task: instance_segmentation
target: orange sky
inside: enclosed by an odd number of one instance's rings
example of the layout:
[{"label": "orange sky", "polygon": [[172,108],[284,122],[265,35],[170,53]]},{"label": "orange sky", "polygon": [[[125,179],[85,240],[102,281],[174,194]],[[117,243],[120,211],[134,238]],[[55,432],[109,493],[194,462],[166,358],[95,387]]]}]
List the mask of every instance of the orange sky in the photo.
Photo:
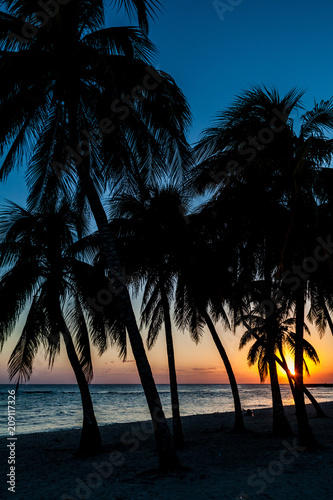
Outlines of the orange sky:
[{"label": "orange sky", "polygon": [[[208,331],[204,335],[200,344],[196,345],[191,340],[188,333],[174,332],[174,339],[176,358],[176,364],[179,383],[228,383],[227,375],[220,357]],[[118,359],[116,350],[110,350],[100,358],[93,352],[94,370],[95,375],[92,383],[139,383],[136,366],[130,349],[127,360],[124,364]],[[310,360],[308,364],[311,374],[311,378],[305,377],[306,381],[312,383],[333,383],[333,377],[332,357],[333,351],[333,337],[329,330],[322,340],[312,327],[312,336],[307,338],[316,347],[321,363],[316,367]],[[234,336],[232,332],[225,331],[219,324],[217,328],[231,361],[238,383],[260,383],[256,367],[248,367],[246,361],[247,347],[242,351],[237,351],[241,330]],[[30,383],[75,383],[75,379],[62,345],[62,353],[56,360],[53,370],[49,370],[41,350],[36,358],[34,372]],[[168,375],[164,331],[160,330],[160,337],[148,356],[157,383],[168,383]],[[18,336],[14,335],[1,354],[0,367],[0,383],[8,383],[6,365],[11,351]],[[280,380],[286,384],[287,380],[280,370]]]}]

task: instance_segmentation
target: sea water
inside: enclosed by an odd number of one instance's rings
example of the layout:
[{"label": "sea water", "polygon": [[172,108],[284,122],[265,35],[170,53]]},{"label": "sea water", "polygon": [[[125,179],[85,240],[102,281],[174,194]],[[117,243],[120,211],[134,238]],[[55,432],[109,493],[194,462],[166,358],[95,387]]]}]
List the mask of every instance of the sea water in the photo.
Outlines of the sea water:
[{"label": "sea water", "polygon": [[[75,428],[80,428],[82,424],[82,411],[80,393],[77,385],[39,385],[28,384],[20,386],[16,398],[15,412],[16,426],[16,434]],[[90,390],[97,418],[99,425],[149,420],[150,417],[143,390],[141,385],[105,385],[91,384]],[[230,385],[178,385],[181,416],[233,411],[234,407]],[[270,386],[266,384],[246,385],[239,385],[242,408],[255,410],[272,406]],[[14,385],[0,385],[0,401],[1,405],[0,424],[0,435],[7,435],[7,415],[8,389],[14,389]],[[318,402],[333,401],[333,388],[327,387],[312,387],[310,390]],[[166,416],[171,417],[170,389],[168,385],[157,385]],[[293,404],[290,388],[286,385],[281,385],[281,390],[284,405]]]}]

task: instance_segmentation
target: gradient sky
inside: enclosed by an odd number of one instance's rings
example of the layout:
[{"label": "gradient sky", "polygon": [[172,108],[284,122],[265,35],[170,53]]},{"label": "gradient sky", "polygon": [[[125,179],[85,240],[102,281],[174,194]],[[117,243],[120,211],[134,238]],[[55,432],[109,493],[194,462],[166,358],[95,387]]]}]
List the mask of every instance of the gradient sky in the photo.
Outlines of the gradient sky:
[{"label": "gradient sky", "polygon": [[[305,108],[310,109],[315,100],[328,99],[333,95],[333,76],[332,66],[333,44],[332,34],[333,4],[330,0],[315,1],[311,0],[245,0],[237,2],[215,2],[203,0],[168,0],[155,23],[151,24],[150,37],[159,49],[156,66],[172,75],[187,97],[193,113],[193,124],[188,138],[192,144],[198,139],[201,130],[207,126],[218,111],[229,105],[237,94],[255,84],[275,85],[282,94],[294,86],[307,91],[303,99]],[[198,347],[191,341],[187,333],[174,332],[179,383],[227,383],[226,373],[215,347],[207,332]],[[129,353],[127,363],[119,362],[116,351],[111,351],[99,358],[94,354],[95,377],[93,383],[139,383],[133,356]],[[239,383],[254,383],[259,382],[256,366],[250,369],[246,363],[246,351],[238,352],[239,332],[236,336],[219,326],[218,330],[232,362]],[[58,358],[52,373],[48,370],[41,351],[37,357],[31,383],[76,383],[65,355]],[[311,339],[322,361],[319,369],[308,363],[312,373],[311,382],[333,382],[332,356],[333,352],[333,338],[329,331],[321,341],[314,330]],[[164,335],[161,330],[160,339],[149,355],[156,382],[168,383]],[[14,172],[6,184],[0,186],[0,203],[6,197],[24,205],[26,192],[23,176]],[[18,334],[18,330],[2,352],[0,360],[0,383],[7,383],[6,364]],[[117,17],[113,11],[108,17],[108,24],[127,24],[121,13]],[[217,6],[230,5],[223,14],[223,6],[217,13]],[[140,308],[136,301],[135,310]]]}]

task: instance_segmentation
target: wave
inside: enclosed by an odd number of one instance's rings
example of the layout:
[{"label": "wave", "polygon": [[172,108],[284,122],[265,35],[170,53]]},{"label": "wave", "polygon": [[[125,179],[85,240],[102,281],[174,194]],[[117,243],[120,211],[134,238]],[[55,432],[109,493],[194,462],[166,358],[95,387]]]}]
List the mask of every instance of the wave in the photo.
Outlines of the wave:
[{"label": "wave", "polygon": [[[122,395],[144,395],[144,392],[134,392],[128,391],[130,392],[124,391],[125,392],[112,391],[108,391],[105,393],[109,394]],[[97,392],[96,394],[98,394]]]},{"label": "wave", "polygon": [[23,390],[25,391],[18,391],[18,394],[48,394],[55,393],[55,391],[29,391]]}]

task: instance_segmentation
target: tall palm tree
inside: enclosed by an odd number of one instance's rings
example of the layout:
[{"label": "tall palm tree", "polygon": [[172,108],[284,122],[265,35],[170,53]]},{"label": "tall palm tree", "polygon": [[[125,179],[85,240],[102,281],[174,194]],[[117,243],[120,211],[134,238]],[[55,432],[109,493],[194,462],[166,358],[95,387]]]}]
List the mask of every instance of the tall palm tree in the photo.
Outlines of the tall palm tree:
[{"label": "tall palm tree", "polygon": [[83,423],[79,451],[85,453],[100,451],[101,445],[101,438],[94,412],[93,405],[88,385],[93,376],[89,336],[101,355],[110,343],[124,334],[117,310],[97,313],[89,307],[87,299],[93,287],[97,292],[105,284],[106,278],[89,264],[76,258],[77,239],[84,227],[82,219],[77,217],[66,203],[42,213],[28,211],[10,202],[7,209],[3,210],[0,216],[2,240],[0,247],[0,264],[4,269],[0,282],[0,293],[3,306],[1,312],[0,348],[13,331],[21,313],[27,306],[28,312],[21,334],[9,360],[9,370],[10,380],[17,376],[17,384],[30,378],[33,370],[34,359],[40,346],[44,345],[51,367],[60,351],[60,337],[64,339],[67,355],[75,375],[80,391],[83,410]]},{"label": "tall palm tree", "polygon": [[141,313],[141,326],[148,328],[147,346],[149,350],[155,345],[162,326],[164,324],[167,352],[172,410],[173,424],[173,436],[175,445],[179,448],[183,447],[184,443],[184,439],[181,421],[175,360],[171,316],[170,312],[174,289],[175,281],[173,276],[166,275],[166,273],[160,272],[158,276],[149,273],[147,277],[147,282],[144,290]]},{"label": "tall palm tree", "polygon": [[[315,104],[314,109],[304,114],[301,119],[301,126],[299,134],[295,138],[295,153],[291,163],[291,177],[293,184],[289,198],[290,216],[281,257],[280,270],[288,268],[297,269],[300,265],[301,271],[304,264],[314,254],[317,244],[318,230],[321,224],[320,217],[320,206],[327,198],[328,192],[322,190],[322,178],[326,171],[325,166],[330,164],[333,153],[332,141],[325,136],[325,129],[331,130],[333,126],[333,100]],[[311,298],[311,283],[317,279],[316,273],[301,273],[299,283],[292,290],[292,296],[295,304],[296,326],[295,357],[295,404],[301,444],[311,448],[317,448],[318,444],[310,429],[305,407],[303,387],[303,360],[305,301]]]},{"label": "tall palm tree", "polygon": [[[128,185],[139,173],[148,176],[163,169],[166,159],[187,154],[187,146],[184,136],[184,130],[189,120],[189,110],[182,93],[169,75],[155,71],[151,68],[152,45],[142,32],[132,28],[104,28],[104,5],[90,0],[74,0],[59,10],[57,14],[26,43],[16,39],[9,42],[8,37],[23,16],[34,24],[34,5],[27,1],[7,0],[5,4],[10,17],[2,17],[0,41],[3,49],[1,60],[4,85],[0,97],[0,112],[5,118],[0,125],[0,148],[10,147],[0,171],[0,179],[4,179],[22,156],[22,149],[28,161],[27,175],[30,185],[29,207],[42,202],[46,196],[56,198],[59,189],[70,192],[75,185],[79,200],[87,200],[96,222],[109,269],[113,273],[118,302],[127,331],[153,422],[161,469],[178,467],[179,463],[173,447],[159,397],[134,314],[128,290],[121,277],[122,271],[113,236],[100,197],[111,177],[114,182],[124,180]],[[126,0],[118,3],[134,9],[139,15],[139,21],[146,25],[148,11],[152,12],[156,2]]]},{"label": "tall palm tree", "polygon": [[224,307],[229,290],[228,257],[223,252],[219,240],[207,231],[210,226],[209,221],[202,217],[202,213],[191,215],[191,234],[187,250],[183,254],[178,266],[177,283],[175,299],[175,320],[178,328],[189,330],[192,339],[198,343],[203,333],[206,324],[226,369],[234,399],[235,415],[234,432],[245,432],[241,405],[237,383],[229,358],[215,327],[215,323],[220,320],[226,328],[230,328],[229,320]]},{"label": "tall palm tree", "polygon": [[177,260],[179,253],[185,252],[186,222],[179,207],[185,207],[187,201],[180,189],[172,185],[159,188],[150,188],[146,185],[146,190],[136,195],[126,195],[120,196],[112,201],[111,217],[119,224],[123,248],[121,254],[125,260],[125,267],[132,270],[132,280],[137,293],[143,288],[141,312],[141,328],[146,327],[148,331],[147,344],[149,350],[153,347],[163,326],[165,331],[168,361],[173,423],[173,434],[174,442],[177,447],[182,447],[184,443],[180,414],[172,329],[171,312],[176,276]]},{"label": "tall palm tree", "polygon": [[[303,342],[304,304],[307,297],[308,280],[300,280],[296,291],[283,274],[302,265],[303,260],[313,252],[316,237],[315,212],[322,192],[316,188],[325,166],[332,158],[332,142],[324,134],[325,129],[331,129],[333,125],[332,101],[322,102],[301,117],[301,131],[296,135],[290,115],[301,106],[302,93],[294,89],[281,98],[275,89],[255,87],[237,98],[234,105],[220,115],[215,126],[206,130],[196,149],[198,166],[195,184],[200,191],[210,186],[216,190],[216,210],[220,208],[221,225],[228,223],[220,207],[228,207],[228,202],[233,201],[233,222],[237,217],[240,223],[232,236],[240,257],[236,263],[243,270],[249,259],[253,268],[266,283],[266,302],[271,303],[271,289],[275,281],[280,284],[296,309],[295,380],[295,401],[300,441],[303,446],[313,447],[317,445],[309,425],[304,402],[303,381]],[[306,234],[311,234],[311,243],[305,242]],[[269,350],[273,361],[273,349]],[[239,273],[235,266],[235,276]],[[246,249],[242,253],[241,245]],[[245,233],[239,230],[244,227]]]}]

